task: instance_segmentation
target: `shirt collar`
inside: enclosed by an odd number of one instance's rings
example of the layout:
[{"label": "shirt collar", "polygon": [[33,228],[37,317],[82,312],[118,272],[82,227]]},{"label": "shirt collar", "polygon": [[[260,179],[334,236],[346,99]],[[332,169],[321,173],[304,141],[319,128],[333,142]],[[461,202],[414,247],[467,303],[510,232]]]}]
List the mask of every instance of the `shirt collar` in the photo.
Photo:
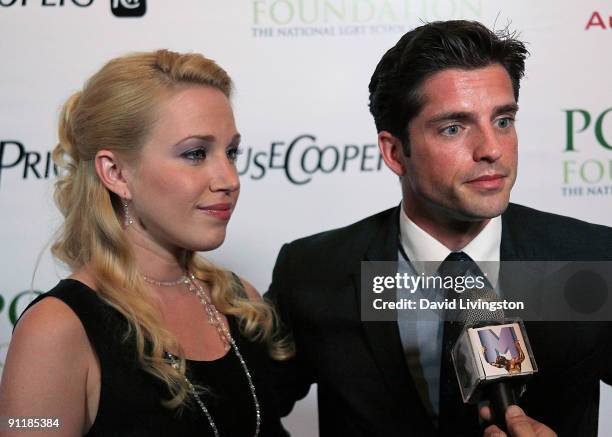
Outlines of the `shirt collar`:
[{"label": "shirt collar", "polygon": [[[433,261],[434,272],[441,262],[452,252],[445,246],[413,222],[405,213],[402,201],[399,222],[401,244],[409,260],[414,264],[415,261]],[[477,262],[488,261],[479,265],[493,286],[496,286],[499,274],[500,249],[501,243],[502,224],[501,215],[491,219],[478,235],[461,250]],[[421,270],[416,266],[416,270]]]}]

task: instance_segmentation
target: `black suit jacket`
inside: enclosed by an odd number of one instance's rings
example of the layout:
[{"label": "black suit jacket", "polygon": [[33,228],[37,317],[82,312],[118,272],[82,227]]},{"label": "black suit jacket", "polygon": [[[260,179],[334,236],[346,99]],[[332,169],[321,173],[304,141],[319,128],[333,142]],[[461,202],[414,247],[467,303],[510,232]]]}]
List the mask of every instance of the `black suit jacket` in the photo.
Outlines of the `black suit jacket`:
[{"label": "black suit jacket", "polygon": [[[306,395],[312,382],[318,384],[320,436],[433,436],[437,434],[418,395],[404,359],[397,322],[361,322],[360,317],[360,264],[362,260],[380,261],[397,261],[399,208],[395,207],[343,228],[322,233],[295,241],[282,247],[274,269],[272,284],[266,296],[275,303],[285,327],[293,336],[296,346],[296,357],[276,367],[276,382],[283,415],[290,413],[295,401]],[[561,436],[597,436],[597,428],[600,378],[612,384],[612,323],[538,323],[525,323],[540,371],[530,382],[520,402],[529,415],[550,426]],[[501,260],[610,260],[612,256],[612,229],[511,204],[503,215]]]}]

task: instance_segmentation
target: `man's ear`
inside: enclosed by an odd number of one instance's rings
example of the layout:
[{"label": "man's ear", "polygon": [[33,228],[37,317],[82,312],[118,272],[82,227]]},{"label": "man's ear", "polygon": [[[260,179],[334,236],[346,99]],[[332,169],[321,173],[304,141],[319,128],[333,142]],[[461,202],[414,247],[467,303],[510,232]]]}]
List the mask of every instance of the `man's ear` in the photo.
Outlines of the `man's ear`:
[{"label": "man's ear", "polygon": [[398,138],[387,131],[382,131],[378,133],[378,143],[379,149],[384,161],[388,168],[400,177],[404,176],[406,169],[406,161],[407,157],[404,153],[402,141]]},{"label": "man's ear", "polygon": [[96,153],[95,160],[95,170],[105,187],[122,198],[129,200],[131,199],[131,193],[129,189],[126,177],[126,170],[122,163],[114,153],[106,149],[102,149]]}]

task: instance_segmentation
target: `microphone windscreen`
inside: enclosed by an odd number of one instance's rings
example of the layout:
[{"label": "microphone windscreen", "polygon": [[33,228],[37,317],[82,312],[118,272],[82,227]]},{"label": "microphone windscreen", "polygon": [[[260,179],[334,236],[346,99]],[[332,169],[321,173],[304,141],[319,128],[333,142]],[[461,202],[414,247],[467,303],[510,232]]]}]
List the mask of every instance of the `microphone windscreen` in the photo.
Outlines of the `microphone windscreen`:
[{"label": "microphone windscreen", "polygon": [[493,289],[486,287],[480,290],[479,289],[471,290],[467,293],[459,298],[461,300],[460,311],[458,315],[457,320],[468,326],[476,325],[485,322],[491,324],[500,323],[504,323],[505,317],[503,308],[498,307],[491,311],[490,306],[482,303],[491,303],[500,301],[499,297]]}]

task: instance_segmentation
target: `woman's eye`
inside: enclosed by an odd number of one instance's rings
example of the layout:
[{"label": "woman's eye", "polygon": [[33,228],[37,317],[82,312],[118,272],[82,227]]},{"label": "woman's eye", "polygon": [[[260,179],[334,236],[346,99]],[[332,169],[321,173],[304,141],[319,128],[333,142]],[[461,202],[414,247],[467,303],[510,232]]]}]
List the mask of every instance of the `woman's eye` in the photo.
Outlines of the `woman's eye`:
[{"label": "woman's eye", "polygon": [[184,154],[180,155],[187,159],[194,161],[200,161],[205,159],[206,157],[206,150],[203,148],[200,148],[192,150],[182,153]]},{"label": "woman's eye", "polygon": [[232,149],[228,149],[226,153],[229,160],[233,162],[235,162],[240,154],[242,153],[242,150],[238,148],[230,148]]},{"label": "woman's eye", "polygon": [[450,125],[442,130],[442,134],[448,136],[454,136],[460,133],[461,127],[458,125]]}]

